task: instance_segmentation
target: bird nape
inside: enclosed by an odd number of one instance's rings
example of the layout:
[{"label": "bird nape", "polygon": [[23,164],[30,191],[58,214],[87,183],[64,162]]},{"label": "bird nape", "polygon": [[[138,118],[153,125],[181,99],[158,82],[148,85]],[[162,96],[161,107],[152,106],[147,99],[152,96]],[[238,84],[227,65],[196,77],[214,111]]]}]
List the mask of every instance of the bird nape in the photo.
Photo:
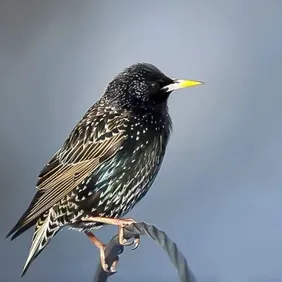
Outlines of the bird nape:
[{"label": "bird nape", "polygon": [[123,245],[135,244],[139,246],[139,238],[135,238],[134,242],[124,240],[123,235],[123,228],[135,220],[123,218],[146,194],[158,173],[164,157],[172,126],[167,106],[167,99],[172,92],[182,88],[200,85],[201,81],[173,79],[167,76],[152,64],[144,63],[137,63],[125,69],[110,82],[103,96],[91,107],[77,124],[61,147],[52,157],[40,173],[36,184],[37,190],[35,195],[27,209],[6,237],[13,235],[11,239],[15,238],[31,227],[35,225],[35,229],[28,257],[23,269],[22,276],[24,275],[30,264],[41,252],[55,235],[65,226],[85,233],[93,243],[99,248],[101,264],[105,271],[115,271],[116,262],[110,270],[105,261],[104,244],[91,232],[107,224],[112,224],[118,226],[119,242]]}]

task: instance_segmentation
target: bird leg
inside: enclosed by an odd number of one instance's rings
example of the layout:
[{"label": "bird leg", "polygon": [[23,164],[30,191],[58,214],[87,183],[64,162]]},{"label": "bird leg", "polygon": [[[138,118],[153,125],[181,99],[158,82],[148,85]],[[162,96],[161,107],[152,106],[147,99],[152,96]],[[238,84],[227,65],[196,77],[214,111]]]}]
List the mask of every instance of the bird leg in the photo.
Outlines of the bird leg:
[{"label": "bird leg", "polygon": [[134,244],[133,250],[137,249],[139,247],[140,243],[140,236],[138,235],[134,236],[134,240],[131,242],[128,240],[124,238],[124,229],[125,227],[130,225],[133,223],[138,223],[133,219],[122,219],[103,217],[89,217],[82,219],[85,221],[98,222],[102,223],[107,224],[118,226],[118,232],[119,244],[124,246],[128,246]]},{"label": "bird leg", "polygon": [[92,232],[85,231],[85,233],[92,243],[99,249],[100,253],[100,259],[101,265],[104,271],[106,272],[116,272],[117,260],[113,262],[112,266],[111,267],[110,271],[108,269],[108,265],[105,260],[105,249],[106,245],[101,242]]}]

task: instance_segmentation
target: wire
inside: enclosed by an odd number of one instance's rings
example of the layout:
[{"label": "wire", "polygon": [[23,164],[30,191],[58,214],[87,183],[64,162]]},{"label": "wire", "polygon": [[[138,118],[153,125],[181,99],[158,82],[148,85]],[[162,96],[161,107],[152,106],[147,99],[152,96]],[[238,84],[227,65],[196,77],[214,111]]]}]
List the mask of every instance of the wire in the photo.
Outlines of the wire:
[{"label": "wire", "polygon": [[[158,228],[153,225],[150,225],[144,222],[135,223],[125,228],[124,237],[125,239],[129,239],[137,235],[147,235],[161,246],[168,255],[172,263],[176,268],[181,281],[184,282],[197,282],[192,272],[189,268],[186,260],[184,256],[177,247],[176,243],[171,240],[164,231],[159,230]],[[119,254],[123,253],[124,247],[119,244],[117,234],[111,240],[107,246],[105,250],[107,265],[111,266],[114,261],[119,259]],[[115,273],[108,273],[103,270],[99,262],[94,278],[94,282],[106,282],[109,276],[113,275]]]}]

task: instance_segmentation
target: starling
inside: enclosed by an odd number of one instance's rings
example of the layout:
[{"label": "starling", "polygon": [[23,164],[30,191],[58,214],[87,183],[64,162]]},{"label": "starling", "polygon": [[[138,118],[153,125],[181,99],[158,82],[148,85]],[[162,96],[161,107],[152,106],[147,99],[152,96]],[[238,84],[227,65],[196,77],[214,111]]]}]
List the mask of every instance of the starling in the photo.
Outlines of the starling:
[{"label": "starling", "polygon": [[203,84],[199,81],[173,79],[167,76],[154,65],[147,63],[136,63],[126,68],[113,79],[107,87],[103,96],[91,107],[77,124],[61,147],[51,158],[39,174],[36,193],[27,209],[6,237],[12,235],[12,240],[34,225],[35,229],[28,257],[22,272],[22,277],[31,263],[42,251],[53,237],[65,226],[78,231],[85,233],[94,244],[99,248],[101,264],[105,271],[115,271],[115,269],[109,269],[105,261],[104,244],[91,232],[108,223],[119,227],[119,242],[123,245],[135,244],[139,246],[139,237],[135,238],[134,242],[128,242],[123,237],[123,228],[136,221],[123,218],[147,193],[158,173],[164,157],[172,126],[171,120],[168,112],[167,99],[173,91],[178,89]]}]

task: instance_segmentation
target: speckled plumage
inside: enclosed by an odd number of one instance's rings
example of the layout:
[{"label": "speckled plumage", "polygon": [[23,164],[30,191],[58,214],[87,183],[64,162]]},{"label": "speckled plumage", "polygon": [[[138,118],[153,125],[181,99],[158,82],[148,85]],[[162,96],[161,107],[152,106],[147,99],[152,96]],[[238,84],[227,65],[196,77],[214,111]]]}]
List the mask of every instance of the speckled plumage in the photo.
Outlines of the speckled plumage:
[{"label": "speckled plumage", "polygon": [[[171,130],[171,120],[168,113],[167,100],[170,94],[175,89],[175,83],[180,83],[184,81],[170,79],[156,67],[150,64],[143,63],[131,65],[114,78],[109,84],[100,100],[95,103],[78,123],[62,146],[53,156],[40,173],[37,185],[37,191],[28,208],[7,236],[13,235],[12,240],[34,225],[36,225],[29,254],[22,275],[26,272],[30,264],[47,245],[52,237],[65,226],[87,233],[91,230],[102,227],[103,222],[87,221],[90,217],[94,218],[120,218],[125,215],[145,196],[159,171],[164,157]],[[188,81],[194,84],[199,82]],[[93,241],[97,240],[91,235]]]},{"label": "speckled plumage", "polygon": [[37,185],[37,192],[29,207],[8,235],[13,234],[12,240],[32,226],[36,225],[29,257],[23,271],[23,275],[29,265],[48,243],[50,239],[64,226],[81,231],[89,230],[101,227],[102,223],[81,221],[90,216],[122,217],[127,213],[144,197],[154,180],[162,163],[171,128],[171,122],[167,109],[166,101],[169,93],[160,94],[160,88],[173,81],[154,66],[149,64],[135,64],[121,72],[108,86],[102,98],[92,106],[78,123],[62,146],[55,154],[40,173]]}]

